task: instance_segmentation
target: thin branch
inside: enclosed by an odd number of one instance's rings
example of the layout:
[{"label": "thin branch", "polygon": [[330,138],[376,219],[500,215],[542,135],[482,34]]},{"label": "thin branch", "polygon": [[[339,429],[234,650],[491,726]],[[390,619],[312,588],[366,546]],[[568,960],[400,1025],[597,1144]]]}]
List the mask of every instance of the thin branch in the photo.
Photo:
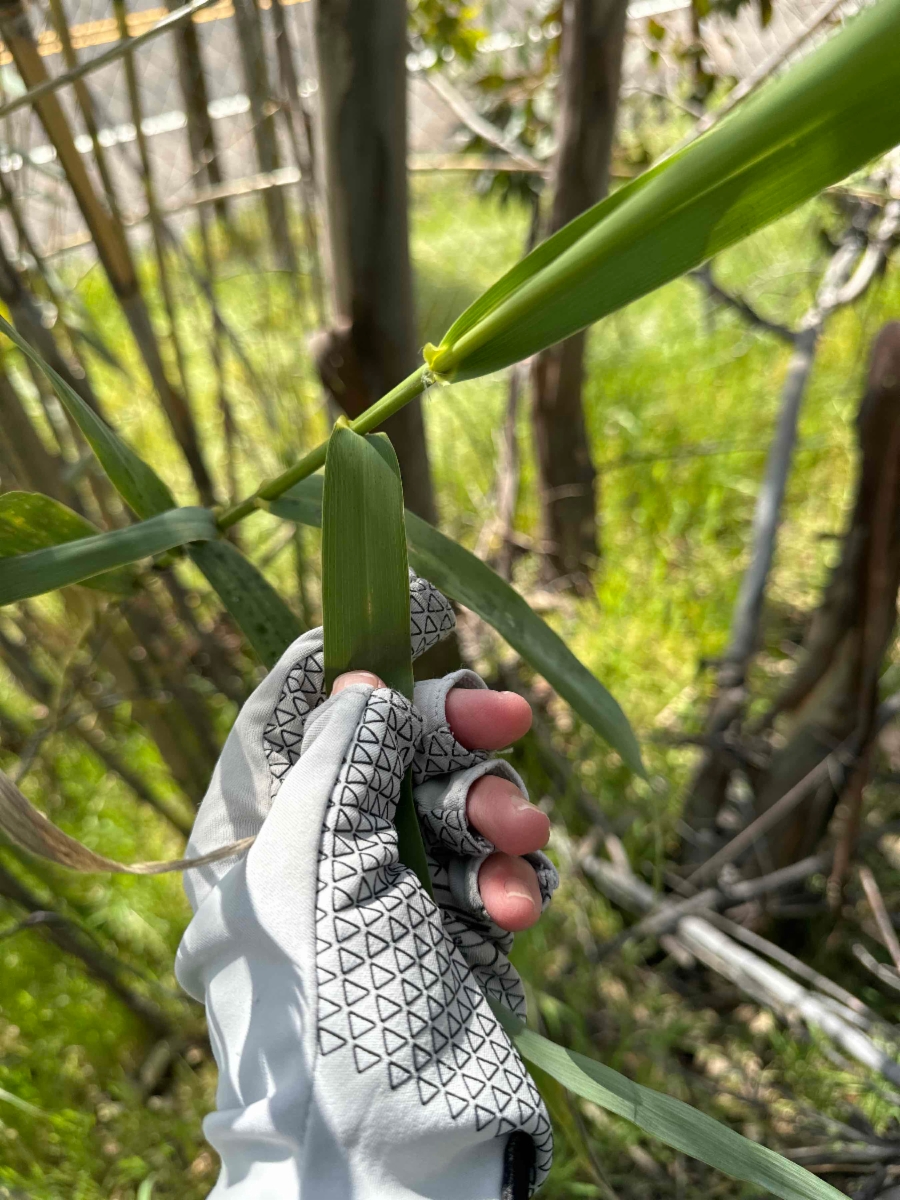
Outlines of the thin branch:
[{"label": "thin branch", "polygon": [[771,828],[796,808],[811,791],[827,779],[833,768],[844,768],[848,765],[847,758],[851,756],[853,739],[849,738],[841,746],[823,759],[805,776],[768,809],[753,821],[722,848],[703,863],[687,878],[686,883],[693,885],[715,876],[722,867],[740,856],[749,849]]},{"label": "thin branch", "polygon": [[546,173],[548,168],[526,150],[513,138],[509,137],[479,114],[466,98],[441,75],[437,73],[427,73],[425,80],[438,97],[450,108],[453,113],[468,129],[490,145],[510,156],[518,168],[533,172]]},{"label": "thin branch", "polygon": [[873,874],[868,867],[862,866],[859,871],[860,880],[876,922],[882,942],[889,953],[896,969],[900,972],[900,944],[895,933],[880,890]]},{"label": "thin branch", "polygon": [[656,937],[675,929],[683,916],[699,912],[710,919],[715,910],[731,907],[778,891],[804,881],[829,867],[833,857],[832,851],[812,856],[758,878],[708,888],[679,901],[666,900],[613,941],[599,948],[597,957],[604,958],[621,949],[627,942],[647,937]]},{"label": "thin branch", "polygon": [[77,68],[56,76],[0,105],[0,120],[25,107],[33,105],[48,95],[117,60],[124,55],[133,53],[152,40],[191,17],[195,13],[221,0],[191,0],[191,2],[169,14],[148,31],[127,41],[119,41],[107,51],[81,63]]},{"label": "thin branch", "polygon": [[[900,1067],[893,1056],[827,1002],[747,948],[738,944],[704,917],[691,915],[681,918],[674,937],[698,960],[763,1005],[774,1010],[788,1021],[799,1018],[810,1028],[822,1031],[845,1053],[867,1068],[894,1084],[900,1084]],[[612,902],[630,911],[645,911],[653,907],[659,897],[654,890],[633,874],[627,874],[590,854],[579,856],[580,868]]]},{"label": "thin branch", "polygon": [[884,964],[875,959],[873,955],[860,943],[855,943],[852,947],[852,953],[860,963],[883,983],[894,990],[900,992],[900,975]]},{"label": "thin branch", "polygon": [[750,325],[772,334],[791,345],[796,344],[797,334],[788,327],[763,316],[743,297],[729,293],[713,279],[711,263],[707,263],[693,271],[689,272],[689,276],[699,281],[711,297],[722,305],[732,308]]}]

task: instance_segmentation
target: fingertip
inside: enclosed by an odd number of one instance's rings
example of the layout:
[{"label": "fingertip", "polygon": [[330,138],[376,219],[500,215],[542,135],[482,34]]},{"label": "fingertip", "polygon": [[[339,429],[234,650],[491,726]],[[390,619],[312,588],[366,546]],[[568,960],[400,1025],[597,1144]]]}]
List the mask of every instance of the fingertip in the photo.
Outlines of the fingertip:
[{"label": "fingertip", "polygon": [[346,688],[355,684],[361,684],[375,688],[382,688],[386,685],[376,674],[366,671],[357,670],[343,673],[336,678],[332,687],[331,696],[336,695]]},{"label": "fingertip", "polygon": [[454,688],[447,695],[445,711],[451,731],[458,742],[469,750],[498,750],[521,738],[530,729],[532,722],[532,710],[526,699],[515,692],[498,692],[480,689]]},{"label": "fingertip", "polygon": [[487,774],[476,780],[469,790],[466,803],[467,822],[499,850],[511,855],[521,855],[542,849],[549,842],[550,822],[548,816],[529,801],[512,781],[502,776]]},{"label": "fingertip", "polygon": [[535,924],[541,913],[541,897],[536,874],[530,864],[521,858],[497,852],[485,860],[479,872],[479,892],[489,916],[502,928],[510,932],[521,932]]}]

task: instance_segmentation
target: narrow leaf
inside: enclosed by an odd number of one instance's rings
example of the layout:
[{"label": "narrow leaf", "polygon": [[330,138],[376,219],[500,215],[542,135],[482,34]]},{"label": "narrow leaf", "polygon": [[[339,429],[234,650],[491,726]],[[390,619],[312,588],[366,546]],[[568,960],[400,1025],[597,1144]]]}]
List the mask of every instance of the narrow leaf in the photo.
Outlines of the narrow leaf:
[{"label": "narrow leaf", "polygon": [[491,1006],[521,1056],[578,1095],[626,1119],[660,1141],[735,1178],[765,1189],[783,1200],[840,1200],[842,1193],[803,1168],[766,1147],[750,1141],[723,1124],[679,1100],[635,1083],[612,1069],[577,1052],[565,1049],[531,1030],[498,1004]]},{"label": "narrow leaf", "polygon": [[[644,774],[638,742],[624,713],[610,693],[576,657],[557,634],[530,607],[514,589],[474,555],[407,510],[406,525],[409,558],[415,570],[450,597],[465,605],[489,623],[536,671],[544,677],[564,700],[621,755],[624,761],[637,773]],[[321,524],[322,478],[313,475],[270,504],[270,511],[283,518],[314,526]]]},{"label": "narrow leaf", "polygon": [[[338,424],[329,439],[322,504],[322,588],[326,690],[330,688],[338,674],[358,668],[374,672],[388,685],[411,699],[414,686],[410,642],[409,584],[402,487],[396,457],[387,437],[365,438]],[[411,784],[408,777],[404,781],[396,816],[400,860],[417,874],[424,887],[431,893],[431,881],[413,802]]]},{"label": "narrow leaf", "polygon": [[188,554],[208,580],[264,665],[272,667],[284,651],[303,631],[297,617],[256,567],[230,541],[209,541],[188,547]]},{"label": "narrow leaf", "polygon": [[[38,493],[12,491],[0,496],[0,559],[11,557],[101,534],[100,530],[84,517],[51,497]],[[132,590],[135,582],[134,573],[124,567],[81,581],[84,585],[101,590],[126,594]]]},{"label": "narrow leaf", "polygon": [[217,534],[213,513],[203,508],[177,508],[123,529],[106,532],[4,559],[0,573],[0,605],[4,605],[89,579],[99,574],[193,541],[216,538]]},{"label": "narrow leaf", "polygon": [[322,510],[323,518],[322,575],[326,690],[339,673],[362,668],[380,676],[387,685],[412,698],[413,678],[409,638],[409,590],[402,490],[399,476],[371,441],[339,425],[331,435],[327,455]]},{"label": "narrow leaf", "polygon": [[43,358],[25,341],[11,324],[0,315],[0,328],[48,379],[61,402],[88,442],[113,485],[138,516],[149,517],[173,508],[174,500],[167,486],[146,462],[137,456]]},{"label": "narrow leaf", "polygon": [[3,1088],[0,1088],[0,1100],[11,1105],[32,1116],[45,1116],[44,1111]]},{"label": "narrow leaf", "polygon": [[895,145],[900,138],[900,89],[897,85],[897,64],[900,59],[900,0],[881,0],[851,20],[842,31],[745,102],[707,134],[571,222],[514,267],[457,319],[438,347],[426,347],[426,358],[433,371],[444,378],[465,379],[495,371],[562,339],[676,277],[786,213]]}]

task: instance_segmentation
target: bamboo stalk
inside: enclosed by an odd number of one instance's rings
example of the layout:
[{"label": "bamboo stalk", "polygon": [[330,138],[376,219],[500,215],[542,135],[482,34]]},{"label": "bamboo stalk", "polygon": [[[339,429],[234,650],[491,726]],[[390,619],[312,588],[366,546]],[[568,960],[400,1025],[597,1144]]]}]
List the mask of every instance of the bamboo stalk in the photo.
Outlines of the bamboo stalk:
[{"label": "bamboo stalk", "polygon": [[[273,103],[265,52],[261,19],[257,0],[234,0],[234,11],[246,91],[249,99],[254,142],[260,170],[267,173],[275,172],[280,166],[276,132],[273,116],[275,109]],[[284,197],[280,190],[273,188],[264,193],[267,220],[276,263],[281,270],[289,271],[296,286],[297,262],[290,234]]]},{"label": "bamboo stalk", "polygon": [[[140,48],[163,33],[192,18],[197,12],[218,2],[218,0],[193,0],[161,20],[152,28],[127,42],[120,41],[109,50],[80,64],[77,68],[51,78],[44,72],[43,77],[21,94],[5,102],[0,108],[0,119],[5,118],[21,108],[34,105],[58,90]],[[10,8],[19,7],[14,3],[4,6]]]},{"label": "bamboo stalk", "polygon": [[[123,61],[128,96],[141,166],[141,176],[150,223],[161,292],[169,326],[169,333],[182,390],[187,408],[191,407],[188,375],[185,358],[177,323],[176,308],[161,227],[161,216],[156,196],[153,165],[143,127],[143,109],[139,90],[134,55],[126,55]],[[121,39],[129,38],[125,0],[112,0]]]},{"label": "bamboo stalk", "polygon": [[[110,172],[107,157],[99,139],[99,130],[93,96],[87,84],[81,77],[73,81],[73,88],[84,123],[91,140],[93,153],[104,190],[106,201],[117,221],[121,224],[122,216],[115,185]],[[72,41],[62,0],[49,0],[54,26],[60,39],[65,62],[70,71],[78,68],[78,60]],[[130,62],[133,56],[126,56]]]},{"label": "bamboo stalk", "polygon": [[302,217],[310,272],[310,287],[318,324],[324,327],[326,311],[315,206],[315,187],[310,119],[301,104],[299,82],[295,67],[293,47],[282,0],[272,0],[270,10],[275,31],[275,41],[283,112],[286,126],[300,177],[299,190]]},{"label": "bamboo stalk", "polygon": [[[213,488],[193,419],[184,399],[169,382],[147,308],[142,295],[124,229],[97,196],[62,107],[52,89],[35,102],[35,108],[48,135],[90,232],[102,263],[143,358],[177,440],[188,463],[198,491],[205,504],[214,503]],[[0,6],[0,31],[27,88],[41,87],[47,81],[47,72],[39,53],[22,0],[11,0]]]},{"label": "bamboo stalk", "polygon": [[[195,180],[204,180],[208,187],[221,187],[224,181],[219,161],[216,135],[209,113],[209,100],[202,47],[194,21],[182,21],[174,34],[180,82],[187,120],[188,140],[192,158]],[[215,212],[221,222],[227,226],[229,214],[228,204],[223,196],[215,201]],[[177,0],[165,0],[171,13],[178,13]],[[205,209],[201,209],[201,219],[205,214]]]}]

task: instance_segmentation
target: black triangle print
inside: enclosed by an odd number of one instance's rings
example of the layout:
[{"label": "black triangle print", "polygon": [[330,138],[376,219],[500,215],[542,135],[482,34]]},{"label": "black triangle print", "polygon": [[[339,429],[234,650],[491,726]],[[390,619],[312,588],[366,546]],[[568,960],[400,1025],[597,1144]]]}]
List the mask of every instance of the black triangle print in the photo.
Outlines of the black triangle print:
[{"label": "black triangle print", "polygon": [[335,917],[333,925],[336,940],[339,942],[345,942],[359,935],[360,931],[356,923],[345,917]]},{"label": "black triangle print", "polygon": [[468,1100],[450,1091],[446,1091],[445,1096],[452,1119],[456,1120],[468,1109],[469,1105]]},{"label": "black triangle print", "polygon": [[361,1038],[368,1032],[376,1027],[375,1022],[361,1013],[351,1012],[348,1017],[351,1036],[357,1040]]},{"label": "black triangle print", "polygon": [[367,953],[370,959],[374,958],[385,952],[389,947],[388,941],[369,930],[366,934],[366,947]]},{"label": "black triangle print", "polygon": [[434,1083],[422,1078],[417,1078],[417,1086],[421,1102],[423,1106],[427,1106],[439,1092],[439,1088]]},{"label": "black triangle print", "polygon": [[352,1007],[365,1001],[369,994],[368,989],[359,983],[349,979],[343,979],[343,993],[347,1005]]},{"label": "black triangle print", "polygon": [[494,1115],[490,1110],[478,1105],[475,1106],[476,1120],[476,1129],[479,1133],[489,1126],[494,1119]]},{"label": "black triangle print", "polygon": [[462,1070],[470,1060],[471,1056],[463,1047],[454,1042],[452,1049],[454,1059],[457,1069]]},{"label": "black triangle print", "polygon": [[407,1082],[412,1078],[412,1073],[404,1067],[397,1063],[389,1061],[388,1070],[389,1083],[391,1090],[395,1090]]},{"label": "black triangle print", "polygon": [[360,955],[343,946],[338,951],[339,962],[341,970],[344,975],[349,975],[365,963],[365,959]]},{"label": "black triangle print", "polygon": [[495,1078],[501,1068],[494,1062],[481,1056],[476,1056],[478,1062],[487,1080],[491,1080]]},{"label": "black triangle print", "polygon": [[463,1073],[463,1079],[469,1092],[473,1099],[477,1099],[487,1086],[484,1080],[470,1074]]},{"label": "black triangle print", "polygon": [[397,1056],[408,1043],[408,1040],[389,1028],[382,1028],[382,1036],[386,1053],[390,1056]]},{"label": "black triangle print", "polygon": [[407,1021],[411,1036],[414,1038],[427,1034],[428,1022],[419,1015],[409,1010],[406,1015]]},{"label": "black triangle print", "polygon": [[320,994],[319,999],[319,1015],[320,1021],[326,1020],[344,1011],[339,1004],[325,996]]},{"label": "black triangle print", "polygon": [[402,973],[411,969],[417,964],[415,958],[399,946],[394,946],[394,955],[398,970]]},{"label": "black triangle print", "polygon": [[357,1045],[353,1047],[353,1053],[357,1071],[360,1075],[381,1061],[381,1055]]},{"label": "black triangle print", "polygon": [[446,1087],[454,1082],[457,1076],[457,1072],[448,1062],[439,1060],[437,1063],[437,1068],[438,1076],[442,1085]]},{"label": "black triangle print", "polygon": [[327,1056],[347,1044],[346,1039],[334,1033],[327,1029],[320,1027],[318,1032],[318,1036],[320,1051],[323,1056]]},{"label": "black triangle print", "polygon": [[413,1063],[416,1071],[421,1073],[428,1065],[431,1061],[432,1057],[431,1053],[429,1049],[417,1043],[413,1043],[412,1050]]},{"label": "black triangle print", "polygon": [[395,973],[381,964],[372,962],[370,968],[372,981],[376,989],[379,990],[389,987],[396,977]]},{"label": "black triangle print", "polygon": [[416,1000],[422,996],[422,989],[417,986],[407,979],[402,979],[402,988],[404,999],[407,1005],[412,1005]]},{"label": "black triangle print", "polygon": [[376,1005],[379,1016],[383,1022],[388,1023],[396,1019],[401,1015],[403,1010],[400,1004],[391,998],[379,993],[376,997]]},{"label": "black triangle print", "polygon": [[354,877],[358,874],[358,870],[354,864],[335,858],[332,862],[332,878],[333,882],[339,882]]}]

